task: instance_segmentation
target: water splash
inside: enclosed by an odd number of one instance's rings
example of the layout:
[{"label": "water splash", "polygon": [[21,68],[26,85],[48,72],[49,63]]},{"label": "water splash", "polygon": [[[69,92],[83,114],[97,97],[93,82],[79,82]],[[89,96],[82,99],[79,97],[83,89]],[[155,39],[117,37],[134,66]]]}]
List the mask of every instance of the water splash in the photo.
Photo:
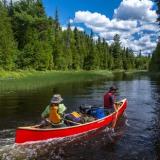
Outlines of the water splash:
[{"label": "water splash", "polygon": [[123,124],[124,125],[118,125],[119,127],[114,131],[116,132],[111,132],[110,128],[106,127],[99,129],[94,130],[84,134],[75,135],[75,136],[56,139],[51,139],[44,141],[33,143],[28,143],[21,145],[14,144],[14,140],[13,136],[14,134],[14,130],[6,130],[0,131],[0,133],[7,134],[10,136],[12,135],[12,137],[10,138],[4,138],[4,140],[2,135],[1,138],[4,142],[2,143],[6,144],[10,144],[8,145],[2,146],[0,149],[0,159],[3,160],[36,160],[47,160],[45,159],[52,160],[61,160],[69,158],[70,157],[66,157],[67,153],[69,155],[73,151],[78,152],[76,149],[80,146],[79,150],[81,150],[84,148],[91,148],[94,150],[95,146],[101,146],[102,144],[106,144],[115,143],[118,139],[122,137],[123,133],[123,129],[125,125],[125,123],[126,119]]},{"label": "water splash", "polygon": [[95,140],[91,143],[99,143],[99,140],[102,139],[100,140],[107,142],[106,140],[108,137],[107,132],[108,134],[109,130],[108,128],[104,128],[100,130],[95,130],[89,133],[84,134],[76,136],[57,139],[51,139],[46,141],[35,143],[31,143],[20,145],[15,145],[17,144],[11,145],[7,145],[2,148],[4,149],[0,149],[0,159],[3,160],[14,160],[18,159],[23,160],[31,160],[33,159],[44,160],[42,159],[46,160],[46,156],[48,160],[49,159],[59,159],[57,160],[63,159],[64,155],[66,148],[68,148],[67,145],[71,146],[72,145],[73,147],[78,144],[79,145],[84,146],[89,142],[87,141],[92,140],[93,136],[97,136],[101,138],[93,139]]}]

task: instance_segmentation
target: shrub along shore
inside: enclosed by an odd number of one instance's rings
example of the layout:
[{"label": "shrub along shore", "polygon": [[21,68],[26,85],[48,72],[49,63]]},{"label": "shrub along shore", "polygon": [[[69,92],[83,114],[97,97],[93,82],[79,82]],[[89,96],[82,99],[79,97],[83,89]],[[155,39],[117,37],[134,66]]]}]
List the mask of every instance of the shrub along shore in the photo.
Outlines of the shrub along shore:
[{"label": "shrub along shore", "polygon": [[[86,71],[81,70],[79,71],[58,71],[54,70],[50,71],[49,70],[45,71],[27,70],[10,71],[6,71],[2,70],[0,72],[0,80],[24,80],[30,78],[39,78],[46,77],[46,78],[51,76],[53,79],[54,80],[58,80],[56,79],[62,78],[62,81],[68,80],[68,78],[72,81],[76,79],[77,81],[81,76],[87,79],[89,78],[89,79],[94,77],[97,78],[97,76],[112,77],[113,75],[113,71],[104,70]],[[123,70],[118,70],[118,72],[123,72]]]},{"label": "shrub along shore", "polygon": [[129,74],[140,72],[135,70],[129,71],[126,72],[122,70],[110,71],[106,70],[88,71],[33,71],[35,70],[29,71],[24,71],[20,70],[22,71],[12,71],[14,72],[8,71],[0,71],[0,90],[3,91],[8,91],[27,90],[35,89],[39,88],[60,83],[78,82],[87,81],[93,81],[101,79],[113,79],[116,73],[120,73]]},{"label": "shrub along shore", "polygon": [[[122,70],[112,70],[114,71],[108,70],[98,70],[86,71],[82,70],[76,71],[58,71],[54,70],[50,71],[43,71],[27,70],[9,71],[0,70],[0,80],[20,80],[29,78],[44,77],[50,76],[55,80],[61,76],[63,78],[67,76],[68,79],[68,75],[71,79],[70,80],[72,81],[76,79],[77,80],[79,76],[81,76],[87,79],[97,78],[97,76],[106,78],[110,78],[114,76],[114,73],[119,73],[130,74],[142,72],[148,72],[145,70],[126,70],[128,71]],[[67,79],[63,79],[64,82]]]}]

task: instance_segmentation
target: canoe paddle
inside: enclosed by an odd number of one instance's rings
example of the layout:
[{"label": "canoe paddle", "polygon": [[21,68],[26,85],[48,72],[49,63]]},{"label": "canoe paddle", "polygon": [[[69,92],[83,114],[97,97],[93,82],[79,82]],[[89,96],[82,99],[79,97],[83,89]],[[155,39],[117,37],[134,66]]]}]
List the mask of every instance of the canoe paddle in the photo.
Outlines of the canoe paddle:
[{"label": "canoe paddle", "polygon": [[115,103],[114,106],[115,104],[115,110],[116,114],[113,122],[111,127],[113,132],[114,132],[115,127],[117,123],[118,117],[118,105],[117,107]]}]

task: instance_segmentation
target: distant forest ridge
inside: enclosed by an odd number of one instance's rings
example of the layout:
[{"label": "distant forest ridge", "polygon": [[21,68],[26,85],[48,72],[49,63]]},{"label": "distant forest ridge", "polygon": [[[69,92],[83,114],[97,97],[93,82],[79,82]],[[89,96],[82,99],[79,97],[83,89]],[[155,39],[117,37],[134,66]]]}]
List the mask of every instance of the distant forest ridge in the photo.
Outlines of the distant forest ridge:
[{"label": "distant forest ridge", "polygon": [[111,45],[108,44],[105,39],[98,38],[98,40],[93,40],[93,32],[91,31],[90,35],[84,32],[77,29],[71,30],[71,25],[69,22],[67,29],[63,31],[60,25],[59,20],[59,14],[57,10],[55,12],[55,18],[47,17],[41,0],[22,0],[14,3],[13,4],[11,0],[8,5],[6,0],[1,0],[0,3],[0,69],[7,70],[27,69],[44,70],[105,70],[122,69],[127,70],[131,69],[144,70],[148,69],[151,57],[142,56],[140,52],[138,56],[136,56],[131,49],[122,47],[121,45],[120,36],[116,34]]}]

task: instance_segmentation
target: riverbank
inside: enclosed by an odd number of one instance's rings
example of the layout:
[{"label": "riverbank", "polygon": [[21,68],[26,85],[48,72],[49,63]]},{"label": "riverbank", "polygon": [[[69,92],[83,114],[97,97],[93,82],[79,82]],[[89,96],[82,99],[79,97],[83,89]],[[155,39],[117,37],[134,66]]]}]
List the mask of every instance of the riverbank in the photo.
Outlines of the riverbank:
[{"label": "riverbank", "polygon": [[58,83],[62,83],[88,81],[93,81],[99,79],[107,78],[111,78],[114,76],[112,72],[110,71],[25,71],[9,72],[3,71],[1,72],[0,73],[0,91],[6,92],[21,90],[28,90],[40,88],[47,86],[50,86]]},{"label": "riverbank", "polygon": [[121,70],[113,70],[115,71],[103,70],[87,71],[43,71],[27,70],[10,71],[6,71],[0,70],[0,80],[4,80],[19,79],[23,79],[31,77],[34,78],[32,77],[46,76],[51,75],[49,76],[54,76],[55,79],[58,76],[71,75],[75,74],[76,75],[83,75],[88,77],[93,76],[95,76],[94,77],[98,75],[101,76],[113,77],[114,73],[123,73],[127,74],[140,73],[145,73],[148,71],[144,70],[131,70],[127,71]]},{"label": "riverbank", "polygon": [[86,81],[94,81],[100,79],[112,79],[117,72],[127,74],[135,73],[138,71],[132,71],[126,72],[122,70],[111,71],[105,70],[101,70],[97,71],[18,71],[14,72],[6,71],[0,71],[0,90],[3,91],[27,90],[39,88],[47,86],[52,85],[59,83],[77,82]]},{"label": "riverbank", "polygon": [[[94,71],[34,71],[36,70],[26,71],[20,70],[18,71],[0,71],[0,80],[9,80],[18,79],[16,80],[21,79],[32,78],[48,76],[53,76],[54,80],[58,78],[60,76],[71,76],[75,75],[78,76],[82,76],[82,75],[86,77],[94,76],[92,78],[96,76],[97,75],[105,76],[109,76],[109,77],[113,76],[113,72],[111,71],[104,70]],[[74,78],[73,76],[72,78]]]}]

